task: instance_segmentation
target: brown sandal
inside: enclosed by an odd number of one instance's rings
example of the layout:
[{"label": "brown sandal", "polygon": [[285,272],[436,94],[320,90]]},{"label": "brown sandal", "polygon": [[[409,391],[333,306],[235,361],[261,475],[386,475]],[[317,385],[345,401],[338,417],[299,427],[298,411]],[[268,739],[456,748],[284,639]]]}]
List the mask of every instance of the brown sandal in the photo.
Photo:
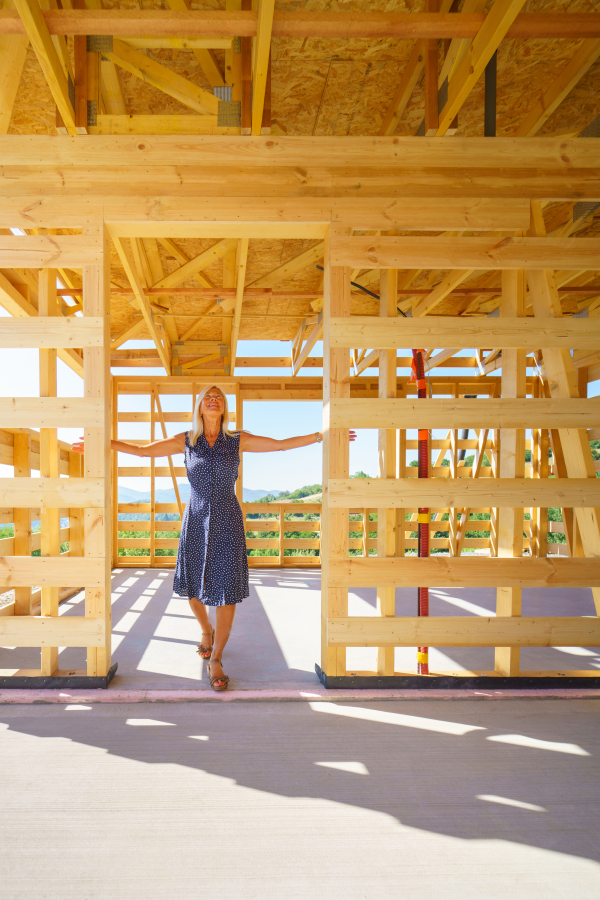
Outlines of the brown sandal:
[{"label": "brown sandal", "polygon": [[[221,663],[221,659],[215,659],[210,661],[207,667],[210,683],[211,688],[215,691],[223,691],[227,689],[229,682],[229,676],[225,675],[221,676],[211,676],[211,663],[216,662]],[[216,686],[216,682],[224,682],[224,684]]]},{"label": "brown sandal", "polygon": [[211,655],[214,644],[214,638],[215,632],[213,628],[210,633],[202,633],[202,636],[208,635],[211,636],[211,643],[210,647],[206,647],[201,644],[197,646],[197,652],[202,659],[209,659]]}]

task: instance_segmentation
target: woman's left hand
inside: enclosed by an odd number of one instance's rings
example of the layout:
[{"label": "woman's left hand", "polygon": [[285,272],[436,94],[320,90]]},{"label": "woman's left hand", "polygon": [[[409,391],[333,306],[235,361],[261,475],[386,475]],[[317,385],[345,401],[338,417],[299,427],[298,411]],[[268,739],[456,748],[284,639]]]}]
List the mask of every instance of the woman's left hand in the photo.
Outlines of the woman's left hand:
[{"label": "woman's left hand", "polygon": [[350,430],[349,433],[349,441],[351,442],[355,440],[356,440],[356,433],[354,430]]}]

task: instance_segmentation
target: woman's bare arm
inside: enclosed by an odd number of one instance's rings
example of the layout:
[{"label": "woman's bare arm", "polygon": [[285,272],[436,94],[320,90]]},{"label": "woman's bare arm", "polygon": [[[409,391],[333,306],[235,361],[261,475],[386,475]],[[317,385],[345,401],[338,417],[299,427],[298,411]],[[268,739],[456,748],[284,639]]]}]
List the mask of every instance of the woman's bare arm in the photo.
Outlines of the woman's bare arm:
[{"label": "woman's bare arm", "polygon": [[[111,450],[141,457],[151,457],[149,458],[162,457],[185,452],[185,433],[181,433],[173,437],[163,439],[144,445],[140,445],[130,442],[118,440],[111,440]],[[80,453],[84,453],[84,447],[83,440],[72,445],[72,449]]]},{"label": "woman's bare arm", "polygon": [[[292,437],[281,440],[251,434],[247,432],[242,432],[240,439],[240,450],[243,452],[262,452],[283,451],[308,446],[317,442],[317,435],[322,433],[317,432],[306,435]],[[356,435],[354,431],[349,431],[349,440],[353,441]]]}]

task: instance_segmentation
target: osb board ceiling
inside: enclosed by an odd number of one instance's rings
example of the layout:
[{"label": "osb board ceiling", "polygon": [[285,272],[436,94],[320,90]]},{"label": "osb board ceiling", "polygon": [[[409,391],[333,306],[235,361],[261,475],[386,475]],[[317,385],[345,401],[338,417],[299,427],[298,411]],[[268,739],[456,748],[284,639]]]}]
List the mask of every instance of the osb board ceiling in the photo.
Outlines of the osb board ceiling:
[{"label": "osb board ceiling", "polygon": [[[272,43],[272,116],[274,128],[286,134],[342,135],[364,135],[377,134],[415,42],[397,38],[336,40],[274,37]],[[498,54],[497,135],[510,135],[537,100],[542,89],[550,84],[582,43],[571,40],[506,39],[501,43]],[[34,53],[30,47],[8,133],[55,133],[54,103]],[[600,63],[598,59],[538,133],[542,134],[582,129],[600,112]],[[118,71],[128,114],[190,114],[192,110],[122,69]],[[346,2],[319,0],[278,0],[275,10],[390,11],[423,11],[424,3],[398,0],[353,0]],[[146,54],[201,87],[211,88],[192,51],[146,50]],[[483,134],[483,79],[479,80],[460,112],[457,134],[470,136]],[[597,5],[589,0],[530,0],[523,8],[523,12],[597,12]],[[424,100],[422,77],[398,125],[397,134],[414,134],[423,116]],[[143,0],[142,4],[102,0],[103,9],[166,9],[168,4],[153,0]],[[225,2],[190,3],[192,9],[225,9]],[[214,50],[222,68],[225,51]]]}]

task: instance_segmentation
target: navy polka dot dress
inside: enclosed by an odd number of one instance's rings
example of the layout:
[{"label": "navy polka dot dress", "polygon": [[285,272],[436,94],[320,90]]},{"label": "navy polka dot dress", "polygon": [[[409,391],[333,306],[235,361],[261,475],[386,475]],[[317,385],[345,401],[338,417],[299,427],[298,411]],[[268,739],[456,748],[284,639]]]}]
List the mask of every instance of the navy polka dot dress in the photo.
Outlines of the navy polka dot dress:
[{"label": "navy polka dot dress", "polygon": [[227,437],[221,431],[214,445],[210,447],[203,433],[198,439],[195,446],[190,446],[189,433],[185,434],[185,459],[187,474],[191,487],[190,498],[184,511],[173,587],[176,594],[197,599],[208,606],[220,606],[238,603],[249,596],[249,585],[244,522],[242,512],[235,493],[235,483],[238,476],[240,434]]}]

